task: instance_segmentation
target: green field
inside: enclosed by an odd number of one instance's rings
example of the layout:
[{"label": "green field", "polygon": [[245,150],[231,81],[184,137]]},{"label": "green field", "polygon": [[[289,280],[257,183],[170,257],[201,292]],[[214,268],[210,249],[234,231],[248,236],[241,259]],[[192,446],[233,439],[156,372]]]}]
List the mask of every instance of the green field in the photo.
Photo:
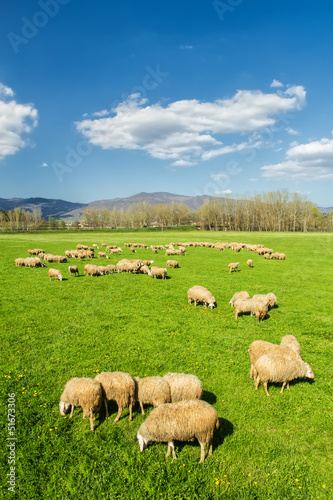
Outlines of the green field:
[{"label": "green field", "polygon": [[[169,500],[243,499],[260,500],[333,498],[332,449],[333,438],[332,361],[333,234],[177,232],[108,234],[103,232],[0,235],[0,264],[1,296],[0,300],[1,354],[1,490],[3,498],[52,499],[154,499]],[[82,409],[76,408],[72,419],[59,416],[58,403],[66,381],[73,377],[93,377],[101,371],[123,371],[135,376],[162,375],[170,371],[196,374],[203,383],[205,400],[214,405],[219,415],[220,429],[215,433],[213,455],[199,465],[200,448],[197,442],[176,443],[177,461],[165,457],[167,444],[154,444],[141,453],[135,435],[144,418],[136,405],[133,421],[129,422],[127,408],[116,425],[113,421],[117,407],[111,406],[111,417],[105,421],[103,410],[95,422],[95,432],[89,432],[89,420],[82,420]],[[78,244],[117,244],[125,250],[120,256],[97,260],[99,264],[115,263],[121,258],[134,256],[124,246],[125,242],[164,244],[172,241],[233,241],[264,245],[286,254],[286,261],[268,261],[252,252],[218,251],[212,248],[188,248],[187,255],[175,257],[181,268],[168,271],[169,280],[155,280],[146,275],[116,274],[99,277],[69,277],[66,264],[47,264],[46,268],[15,268],[14,259],[28,256],[27,249],[38,247],[49,253],[62,254]],[[247,347],[257,338],[279,343],[283,335],[292,333],[302,346],[302,356],[313,368],[315,381],[297,380],[281,395],[279,385],[270,385],[270,398],[266,397],[262,384],[257,393],[249,376],[250,365]],[[259,325],[254,317],[243,315],[236,321],[229,301],[235,291],[247,290],[250,294],[275,292],[279,303]],[[9,457],[7,420],[8,394],[15,393],[16,424],[15,437],[15,493],[8,492]],[[186,290],[195,284],[207,287],[217,299],[217,309],[208,310],[187,303]],[[149,250],[139,250],[133,258],[152,259],[164,268],[167,258],[161,250],[156,256]],[[61,269],[65,280],[49,282],[47,273],[49,267]],[[238,261],[240,272],[229,274],[228,263]],[[250,270],[245,264],[251,257],[255,266]],[[75,262],[82,273],[86,261]]]}]

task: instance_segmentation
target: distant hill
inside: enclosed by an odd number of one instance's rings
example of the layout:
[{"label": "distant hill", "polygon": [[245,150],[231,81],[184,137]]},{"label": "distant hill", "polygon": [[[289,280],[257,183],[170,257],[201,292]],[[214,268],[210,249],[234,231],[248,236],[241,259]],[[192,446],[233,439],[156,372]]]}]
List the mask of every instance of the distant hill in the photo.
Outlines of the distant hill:
[{"label": "distant hill", "polygon": [[[129,197],[102,200],[98,200],[88,203],[75,203],[57,199],[35,198],[16,198],[6,199],[0,198],[0,210],[12,210],[17,207],[32,212],[35,207],[40,208],[42,212],[42,217],[46,219],[52,217],[57,219],[64,218],[80,218],[84,209],[88,207],[99,208],[105,207],[110,210],[114,208],[127,210],[131,204],[145,201],[152,205],[167,203],[183,203],[192,210],[196,210],[203,204],[206,199],[211,199],[214,197],[208,195],[194,196],[188,196],[163,192],[154,192],[152,193],[142,192]],[[332,207],[325,208],[323,207],[317,207],[324,214],[330,213],[333,209]]]}]

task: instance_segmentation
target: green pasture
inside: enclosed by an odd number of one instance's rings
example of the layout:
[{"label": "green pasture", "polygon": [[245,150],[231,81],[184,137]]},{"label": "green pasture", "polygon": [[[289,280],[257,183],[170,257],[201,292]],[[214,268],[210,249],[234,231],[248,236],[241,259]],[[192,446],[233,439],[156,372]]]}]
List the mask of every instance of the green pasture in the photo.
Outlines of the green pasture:
[{"label": "green pasture", "polygon": [[[332,305],[333,301],[333,234],[166,232],[157,233],[118,233],[107,232],[0,235],[1,427],[1,498],[42,499],[205,500],[212,499],[293,500],[333,499]],[[59,399],[66,381],[73,377],[93,377],[101,371],[123,371],[135,376],[162,375],[170,371],[196,374],[203,383],[205,400],[214,405],[219,415],[220,429],[215,433],[213,455],[199,465],[200,448],[197,442],[176,443],[177,461],[165,457],[167,445],[155,443],[141,453],[135,435],[144,418],[136,405],[132,422],[128,422],[128,408],[116,425],[113,421],[116,410],[114,405],[109,419],[105,421],[103,410],[95,422],[95,432],[90,432],[88,419],[83,420],[81,408],[75,409],[73,418],[61,417],[58,410]],[[84,261],[75,261],[82,276],[70,277],[67,270],[68,264],[47,264],[46,268],[15,268],[14,258],[27,257],[28,248],[43,248],[47,253],[62,254],[78,244],[115,244],[124,248],[122,255],[94,261],[100,264],[115,263],[123,257],[134,257],[123,243],[165,244],[171,241],[196,241],[260,243],[286,255],[286,261],[268,261],[252,252],[220,252],[213,248],[189,247],[186,256],[175,256],[181,268],[168,270],[168,280],[155,280],[146,275],[116,274],[96,278],[83,276]],[[270,385],[271,398],[266,398],[262,384],[256,392],[251,378],[248,348],[252,341],[262,339],[278,343],[285,334],[294,334],[301,345],[303,359],[312,365],[315,381],[297,380],[281,395],[279,385]],[[245,290],[251,294],[275,292],[279,303],[259,325],[253,316],[243,315],[236,321],[229,300],[235,292]],[[9,457],[7,418],[9,394],[15,394],[15,493],[8,491]],[[187,289],[195,284],[207,287],[216,298],[217,306],[213,311],[187,304]],[[153,259],[156,265],[165,267],[167,258],[163,250],[154,256],[150,249],[138,249],[134,258]],[[49,282],[48,267],[60,269],[65,280]],[[229,274],[229,262],[239,262],[239,272]],[[245,263],[251,257],[254,267],[249,269]]]}]

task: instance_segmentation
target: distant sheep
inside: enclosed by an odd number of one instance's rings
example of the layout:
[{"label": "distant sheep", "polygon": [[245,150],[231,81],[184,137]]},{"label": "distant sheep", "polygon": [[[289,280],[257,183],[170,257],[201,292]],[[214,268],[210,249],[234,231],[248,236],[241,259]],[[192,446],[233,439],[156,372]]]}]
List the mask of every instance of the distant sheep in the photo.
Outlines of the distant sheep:
[{"label": "distant sheep", "polygon": [[128,373],[118,372],[102,372],[95,377],[95,380],[99,382],[102,386],[104,403],[106,412],[106,418],[109,418],[108,406],[108,402],[112,400],[116,402],[118,406],[118,412],[114,422],[118,421],[121,415],[123,408],[129,407],[129,421],[132,421],[132,407],[135,401],[135,383],[132,377]]},{"label": "distant sheep", "polygon": [[291,359],[283,356],[270,354],[272,355],[263,355],[257,360],[254,366],[257,373],[257,376],[255,380],[255,389],[258,390],[259,383],[262,382],[264,386],[265,392],[268,397],[270,396],[268,392],[268,382],[282,383],[281,395],[286,385],[289,391],[289,382],[298,378],[307,378],[314,379],[314,375],[310,365],[301,359]]},{"label": "distant sheep", "polygon": [[161,277],[163,280],[166,279],[167,273],[167,269],[158,267],[159,266],[152,266],[148,274],[154,278],[155,280],[157,277]]},{"label": "distant sheep", "polygon": [[237,271],[239,265],[238,261],[237,263],[229,263],[229,273],[231,273],[233,271]]},{"label": "distant sheep", "polygon": [[98,267],[99,266],[88,264],[87,263],[84,267],[84,274],[86,274],[92,276],[99,276],[103,275],[103,274]]},{"label": "distant sheep", "polygon": [[206,454],[206,449],[208,446],[208,456],[212,455],[213,438],[214,430],[219,428],[219,421],[217,412],[214,407],[205,401],[191,400],[168,404],[163,404],[152,411],[140,427],[138,431],[137,436],[141,452],[152,442],[168,442],[167,456],[169,456],[171,450],[174,461],[177,458],[174,450],[174,440],[181,441],[189,441],[195,438],[198,439],[201,449],[200,464],[204,461]]},{"label": "distant sheep", "polygon": [[253,261],[250,259],[248,259],[247,262],[248,267],[251,267],[249,268],[253,267]]},{"label": "distant sheep", "polygon": [[246,300],[244,299],[249,299],[250,297],[249,293],[245,291],[241,291],[243,292],[236,292],[233,296],[229,302],[229,304],[233,307],[236,300],[241,299]]},{"label": "distant sheep", "polygon": [[109,259],[109,256],[104,252],[98,252],[98,257],[101,258],[105,258]]},{"label": "distant sheep", "polygon": [[83,411],[83,418],[88,417],[90,421],[90,430],[94,431],[94,419],[95,421],[94,413],[99,412],[102,402],[102,389],[101,384],[90,378],[73,378],[66,383],[63,393],[60,398],[59,409],[62,416],[71,408],[70,418],[73,416],[74,407],[80,406]]},{"label": "distant sheep", "polygon": [[178,261],[174,260],[167,260],[166,265],[166,267],[173,268],[179,268],[179,264]]},{"label": "distant sheep", "polygon": [[22,258],[19,258],[15,259],[15,266],[17,267],[24,266],[24,260],[26,259]]},{"label": "distant sheep", "polygon": [[57,280],[62,281],[62,275],[60,271],[56,269],[50,268],[48,271],[48,275],[50,279],[51,282],[52,278],[53,277]]},{"label": "distant sheep", "polygon": [[216,301],[212,294],[211,293],[207,288],[200,286],[195,286],[187,290],[188,303],[191,304],[193,299],[194,303],[195,307],[196,307],[198,302],[199,302],[203,303],[205,308],[209,308],[213,309],[216,305]]},{"label": "distant sheep", "polygon": [[71,266],[69,266],[68,269],[70,276],[76,275],[79,276],[79,271],[77,266],[75,265]]},{"label": "distant sheep", "polygon": [[171,392],[171,401],[176,402],[184,400],[197,399],[201,399],[203,391],[202,383],[198,377],[194,375],[190,374],[178,373],[168,373],[163,376],[164,380],[169,384]]},{"label": "distant sheep", "polygon": [[134,379],[136,386],[136,400],[139,401],[140,406],[142,414],[144,414],[143,404],[154,405],[152,406],[157,407],[161,404],[171,402],[171,392],[169,384],[166,380],[159,376],[152,376],[143,378],[135,377]]}]

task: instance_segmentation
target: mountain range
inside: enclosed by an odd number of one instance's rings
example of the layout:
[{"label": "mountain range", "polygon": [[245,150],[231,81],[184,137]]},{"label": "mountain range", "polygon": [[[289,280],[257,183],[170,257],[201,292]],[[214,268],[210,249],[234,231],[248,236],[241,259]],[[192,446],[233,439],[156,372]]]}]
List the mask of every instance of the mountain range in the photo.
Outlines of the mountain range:
[{"label": "mountain range", "polygon": [[[58,199],[36,198],[14,198],[8,199],[0,198],[0,210],[12,210],[17,207],[25,210],[31,212],[36,208],[41,208],[42,217],[46,219],[52,217],[56,219],[65,218],[72,218],[79,219],[82,213],[85,208],[99,208],[106,207],[109,211],[114,208],[127,210],[131,204],[145,201],[152,205],[167,203],[183,203],[192,210],[198,209],[204,202],[207,198],[212,199],[213,197],[207,195],[195,196],[188,196],[163,192],[156,192],[150,193],[142,192],[135,195],[123,198],[118,198],[102,200],[98,200],[88,203],[80,203],[70,202]],[[323,214],[327,214],[333,211],[333,207],[317,207]]]}]

